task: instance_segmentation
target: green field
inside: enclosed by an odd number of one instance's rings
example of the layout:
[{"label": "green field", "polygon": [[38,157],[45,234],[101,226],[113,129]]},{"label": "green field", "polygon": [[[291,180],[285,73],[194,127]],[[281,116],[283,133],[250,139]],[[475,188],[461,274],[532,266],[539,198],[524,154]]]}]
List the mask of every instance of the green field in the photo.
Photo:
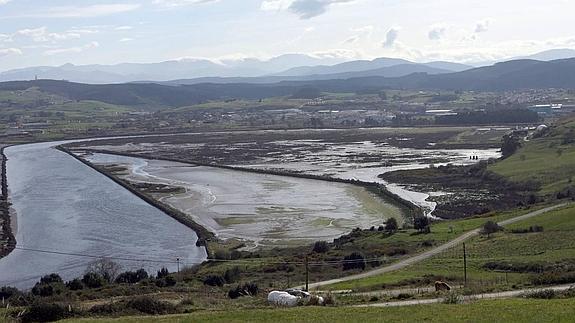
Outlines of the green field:
[{"label": "green field", "polygon": [[[536,273],[530,272],[505,272],[485,269],[484,264],[491,262],[506,263],[518,265],[558,265],[569,266],[575,263],[575,206],[569,206],[517,223],[508,226],[504,232],[497,233],[489,237],[483,235],[472,239],[466,243],[468,262],[468,279],[469,285],[482,291],[510,289],[514,286],[530,285],[530,277]],[[387,285],[404,285],[417,284],[418,280],[423,280],[424,276],[440,276],[445,277],[453,284],[463,284],[463,248],[459,246],[432,258],[399,271],[354,281],[345,282],[329,286],[333,290],[374,290],[381,289]],[[533,233],[511,233],[513,229],[529,228],[531,226],[542,226],[545,231]],[[474,221],[477,225],[481,225],[486,219],[473,219],[458,222]],[[451,225],[455,222],[447,222],[440,225]]]},{"label": "green field", "polygon": [[567,322],[573,320],[573,309],[575,305],[575,299],[546,300],[509,299],[503,300],[479,301],[468,304],[450,305],[442,304],[424,305],[390,308],[380,308],[374,307],[368,308],[332,307],[305,307],[290,309],[263,309],[199,312],[191,314],[153,317],[127,317],[115,319],[90,319],[70,320],[66,322],[231,322],[373,322],[517,322]]},{"label": "green field", "polygon": [[514,181],[536,181],[542,183],[541,194],[549,194],[559,191],[572,184],[572,179],[575,175],[575,121],[568,120],[551,129],[550,133],[540,138],[533,139],[528,142],[523,142],[523,147],[510,157],[489,167],[490,170],[505,176]]}]

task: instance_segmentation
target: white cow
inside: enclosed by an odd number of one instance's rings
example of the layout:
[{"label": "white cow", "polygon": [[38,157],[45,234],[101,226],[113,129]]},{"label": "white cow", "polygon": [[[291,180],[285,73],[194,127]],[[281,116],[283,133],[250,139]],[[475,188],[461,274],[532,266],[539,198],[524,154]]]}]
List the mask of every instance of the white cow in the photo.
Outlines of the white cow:
[{"label": "white cow", "polygon": [[286,307],[296,307],[298,304],[299,299],[300,301],[300,297],[295,296],[288,294],[290,293],[279,291],[273,291],[268,294],[268,301],[270,305]]}]

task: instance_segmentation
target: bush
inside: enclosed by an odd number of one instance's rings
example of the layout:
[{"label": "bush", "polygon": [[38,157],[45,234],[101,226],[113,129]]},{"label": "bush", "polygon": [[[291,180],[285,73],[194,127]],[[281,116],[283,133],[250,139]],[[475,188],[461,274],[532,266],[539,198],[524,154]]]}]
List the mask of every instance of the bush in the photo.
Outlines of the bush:
[{"label": "bush", "polygon": [[83,276],[82,280],[81,280],[84,285],[89,288],[99,288],[103,286],[107,283],[107,280],[102,277],[101,275],[94,272],[88,272]]},{"label": "bush", "polygon": [[503,229],[503,228],[493,221],[487,221],[483,226],[482,231],[485,235],[486,233],[489,238],[491,234],[504,230]]},{"label": "bush", "polygon": [[204,282],[203,280],[204,285],[215,286],[221,287],[225,284],[225,280],[222,276],[218,275],[210,275],[206,277],[205,276]]},{"label": "bush", "polygon": [[156,280],[155,283],[157,287],[171,287],[176,285],[177,283],[176,279],[171,275],[169,275]]},{"label": "bush", "polygon": [[69,316],[67,309],[63,306],[58,304],[52,303],[46,303],[38,302],[40,303],[35,303],[31,306],[27,310],[22,318],[22,322],[49,322],[56,321],[64,319]]},{"label": "bush", "polygon": [[0,288],[0,299],[8,299],[14,296],[20,295],[21,292],[16,288],[12,287],[5,286]]},{"label": "bush", "polygon": [[157,276],[155,277],[159,278],[163,278],[169,275],[169,270],[168,272],[167,268],[164,267],[162,268],[157,272]]},{"label": "bush", "polygon": [[71,281],[67,282],[66,285],[67,288],[73,291],[80,290],[81,290],[85,287],[84,286],[80,279],[76,278]]},{"label": "bush", "polygon": [[148,278],[148,273],[143,269],[139,269],[139,270],[135,272],[131,271],[127,271],[118,275],[116,279],[115,280],[116,283],[121,284],[123,283],[128,284],[134,284]]},{"label": "bush", "polygon": [[254,283],[247,283],[242,286],[237,286],[236,288],[229,290],[228,295],[228,297],[232,299],[236,299],[243,296],[256,296],[259,291],[259,290],[258,286]]},{"label": "bush", "polygon": [[554,290],[550,289],[546,289],[544,290],[540,290],[529,292],[525,294],[524,295],[525,298],[544,299],[553,299],[557,297],[557,292]]},{"label": "bush", "polygon": [[175,306],[167,302],[156,300],[148,296],[141,296],[131,300],[127,302],[127,307],[140,311],[140,312],[152,315],[160,315],[174,313],[175,311]]},{"label": "bush", "polygon": [[313,252],[320,253],[324,253],[328,252],[330,248],[328,243],[325,241],[317,241],[316,243],[315,241],[313,248]]},{"label": "bush", "polygon": [[364,270],[366,266],[365,259],[361,254],[357,252],[354,252],[349,255],[344,257],[343,270],[358,269]]},{"label": "bush", "polygon": [[226,270],[224,274],[224,278],[225,282],[229,284],[234,283],[240,279],[240,276],[241,272],[239,268],[239,267],[236,266],[232,268]]},{"label": "bush", "polygon": [[395,233],[398,229],[399,227],[396,219],[392,217],[387,220],[385,224],[385,231],[389,233]]},{"label": "bush", "polygon": [[427,229],[428,230],[430,225],[430,221],[429,218],[422,216],[416,216],[413,221],[414,225],[414,229],[418,230],[420,232],[425,233]]},{"label": "bush", "polygon": [[452,291],[448,293],[443,300],[443,303],[446,304],[460,304],[463,302],[463,298],[459,293]]}]

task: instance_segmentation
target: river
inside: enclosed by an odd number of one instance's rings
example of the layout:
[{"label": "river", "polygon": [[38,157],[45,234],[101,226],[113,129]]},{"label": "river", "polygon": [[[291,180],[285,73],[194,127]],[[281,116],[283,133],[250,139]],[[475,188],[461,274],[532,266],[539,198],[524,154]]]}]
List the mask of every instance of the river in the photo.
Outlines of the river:
[{"label": "river", "polygon": [[197,239],[195,232],[176,221],[107,178],[68,155],[52,148],[64,142],[51,142],[15,146],[5,149],[10,202],[16,214],[16,232],[17,248],[5,258],[0,259],[0,286],[8,285],[29,289],[42,275],[57,272],[66,280],[82,275],[88,265],[96,259],[87,256],[104,256],[124,259],[115,261],[121,264],[123,270],[142,268],[153,271],[165,266],[172,271],[176,270],[176,260],[180,257],[182,266],[201,263],[206,257],[205,249],[195,246]]}]

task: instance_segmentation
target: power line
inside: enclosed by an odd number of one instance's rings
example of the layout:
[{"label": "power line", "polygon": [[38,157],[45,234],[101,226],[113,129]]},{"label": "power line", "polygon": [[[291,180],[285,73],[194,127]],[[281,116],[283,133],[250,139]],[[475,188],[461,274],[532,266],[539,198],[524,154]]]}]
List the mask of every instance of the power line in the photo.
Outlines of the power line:
[{"label": "power line", "polygon": [[[182,263],[175,260],[166,260],[136,258],[120,257],[97,255],[90,254],[59,251],[42,249],[31,248],[19,246],[15,246],[15,249],[23,251],[42,253],[48,254],[63,255],[81,257],[96,259],[107,259],[123,261],[144,262],[164,264],[175,264]],[[247,264],[273,264],[304,265],[306,261],[263,261],[259,259],[238,259],[234,260],[228,259],[202,258],[187,258],[187,260],[195,260],[213,262],[223,262]],[[331,265],[361,263],[373,263],[382,261],[382,258],[371,258],[367,259],[334,260],[308,262],[308,265],[312,266]]]}]

